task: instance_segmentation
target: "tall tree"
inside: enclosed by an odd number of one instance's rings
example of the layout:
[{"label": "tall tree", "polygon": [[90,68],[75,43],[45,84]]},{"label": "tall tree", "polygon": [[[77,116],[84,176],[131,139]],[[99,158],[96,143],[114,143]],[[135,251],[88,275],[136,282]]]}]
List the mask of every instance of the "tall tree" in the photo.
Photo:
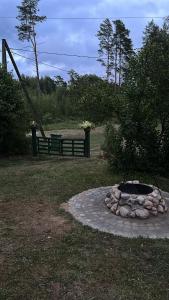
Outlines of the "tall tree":
[{"label": "tall tree", "polygon": [[19,40],[23,41],[27,40],[29,43],[30,41],[34,52],[36,69],[37,81],[37,86],[39,91],[41,91],[40,84],[39,68],[38,59],[37,44],[36,35],[36,26],[38,23],[42,23],[46,18],[46,16],[39,16],[38,13],[39,9],[38,8],[38,4],[39,0],[23,0],[20,6],[17,6],[19,13],[17,18],[20,22],[20,25],[16,26],[18,33]]},{"label": "tall tree", "polygon": [[123,73],[126,67],[126,65],[129,61],[133,52],[132,46],[132,42],[130,38],[129,37],[129,30],[125,28],[125,27],[124,23],[120,20],[115,20],[117,21],[113,21],[114,27],[115,27],[113,37],[114,56],[114,60],[115,84],[117,84],[117,74],[118,76],[118,82],[119,86],[121,85]]},{"label": "tall tree", "polygon": [[155,172],[169,171],[169,163],[168,159],[169,155],[169,75],[169,30],[167,20],[161,28],[152,22],[146,27],[143,40],[143,46],[130,60],[127,70],[124,83],[124,92],[123,97],[119,97],[116,109],[120,125],[117,131],[114,127],[110,128],[106,147],[107,149],[107,154],[110,159],[110,164],[122,168],[136,168],[148,171],[148,169]]},{"label": "tall tree", "polygon": [[114,62],[113,43],[113,30],[111,21],[107,18],[100,24],[100,28],[98,32],[97,31],[97,36],[100,42],[99,43],[99,49],[98,51],[99,57],[98,61],[106,68],[106,78],[109,82],[110,77],[112,74],[112,70],[114,66]]}]

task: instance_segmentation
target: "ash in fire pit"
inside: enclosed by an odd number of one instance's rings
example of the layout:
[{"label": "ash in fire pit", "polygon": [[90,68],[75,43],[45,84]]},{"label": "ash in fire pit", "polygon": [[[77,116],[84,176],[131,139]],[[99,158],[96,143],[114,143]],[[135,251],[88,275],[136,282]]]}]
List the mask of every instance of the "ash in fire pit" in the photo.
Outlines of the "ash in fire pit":
[{"label": "ash in fire pit", "polygon": [[120,185],[114,185],[111,192],[107,194],[105,201],[107,206],[112,212],[118,216],[125,217],[137,218],[145,219],[151,216],[156,216],[160,213],[164,213],[167,212],[167,206],[165,200],[161,195],[161,191],[156,187],[139,183],[136,179],[135,181],[129,181],[125,183],[121,183]]}]

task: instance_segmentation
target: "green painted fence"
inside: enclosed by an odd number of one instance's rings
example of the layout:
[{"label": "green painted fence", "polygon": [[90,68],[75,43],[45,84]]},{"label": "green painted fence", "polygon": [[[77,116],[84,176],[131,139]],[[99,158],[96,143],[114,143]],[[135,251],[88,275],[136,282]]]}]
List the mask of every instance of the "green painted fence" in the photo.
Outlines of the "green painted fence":
[{"label": "green painted fence", "polygon": [[86,129],[85,132],[85,137],[83,138],[64,138],[63,139],[61,135],[55,135],[53,134],[49,137],[37,137],[36,134],[36,127],[32,127],[32,151],[34,156],[39,155],[37,154],[53,155],[64,156],[85,157],[90,157],[90,129]]}]

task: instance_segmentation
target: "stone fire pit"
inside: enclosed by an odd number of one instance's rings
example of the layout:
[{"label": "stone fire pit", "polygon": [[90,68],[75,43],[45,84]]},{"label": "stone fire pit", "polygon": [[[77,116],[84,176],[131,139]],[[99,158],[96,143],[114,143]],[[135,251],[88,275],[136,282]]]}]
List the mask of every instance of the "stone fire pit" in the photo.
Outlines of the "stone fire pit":
[{"label": "stone fire pit", "polygon": [[135,218],[146,219],[152,216],[158,216],[158,213],[163,214],[167,211],[167,207],[165,199],[161,195],[161,191],[156,187],[151,185],[147,185],[143,184],[136,180],[132,181],[128,181],[124,183],[114,185],[109,193],[108,192],[104,201],[107,206],[111,211],[115,215],[127,218]]}]

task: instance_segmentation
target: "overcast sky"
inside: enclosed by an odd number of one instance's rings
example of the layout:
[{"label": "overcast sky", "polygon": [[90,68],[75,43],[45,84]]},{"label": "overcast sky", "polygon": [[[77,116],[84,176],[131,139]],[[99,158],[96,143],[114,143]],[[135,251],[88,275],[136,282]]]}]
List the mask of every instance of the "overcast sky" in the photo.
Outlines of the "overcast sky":
[{"label": "overcast sky", "polygon": [[[130,31],[130,35],[133,41],[134,47],[140,47],[142,42],[142,34],[146,25],[151,19],[123,19],[121,17],[161,17],[169,15],[169,0],[163,0],[94,0],[64,0],[60,1],[56,0],[42,0],[39,2],[40,14],[49,17],[71,18],[96,17],[105,19],[107,17],[111,19],[121,19],[123,20],[126,26]],[[37,27],[38,50],[42,51],[83,55],[93,56],[97,56],[98,44],[98,40],[96,36],[100,24],[103,20],[48,20]],[[88,73],[94,73],[100,76],[104,76],[104,68],[94,59],[60,56],[44,54],[39,54],[39,61],[67,70],[73,69],[81,74]],[[28,43],[18,41],[16,27],[18,21],[15,19],[4,19],[0,18],[0,37],[6,39],[11,48],[21,49],[29,45]],[[16,6],[20,4],[22,0],[0,0],[0,17],[17,17],[17,10]],[[15,55],[16,60],[21,72],[25,74],[35,75],[32,61]],[[44,65],[40,64],[40,72],[41,76],[47,75],[52,77],[56,75],[60,75],[67,79],[67,72]],[[28,52],[14,51],[29,58],[33,58],[32,54]],[[163,20],[155,19],[156,23],[161,24]],[[10,63],[8,68],[11,69]]]}]

